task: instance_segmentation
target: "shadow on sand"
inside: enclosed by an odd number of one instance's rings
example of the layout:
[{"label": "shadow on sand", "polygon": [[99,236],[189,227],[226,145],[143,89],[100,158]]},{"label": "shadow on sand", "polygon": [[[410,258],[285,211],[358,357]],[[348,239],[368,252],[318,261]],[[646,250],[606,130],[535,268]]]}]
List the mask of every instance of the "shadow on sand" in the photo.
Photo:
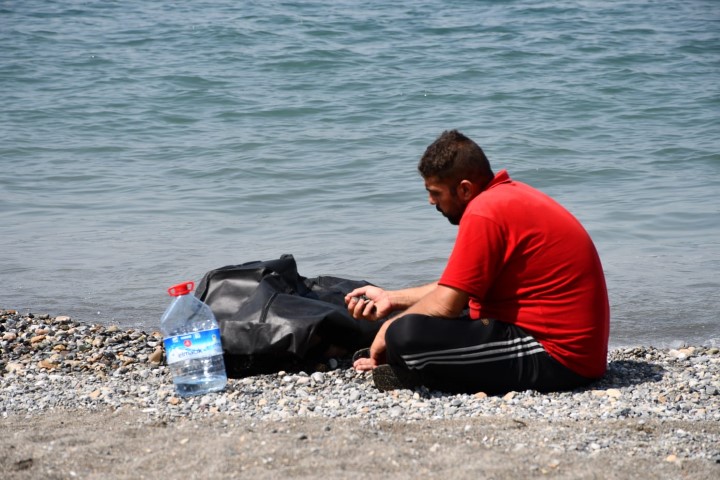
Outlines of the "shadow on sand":
[{"label": "shadow on sand", "polygon": [[664,368],[656,364],[640,360],[613,360],[608,363],[608,368],[605,376],[601,379],[590,384],[587,388],[592,389],[598,389],[619,388],[651,382],[657,382],[661,381],[666,371]]}]

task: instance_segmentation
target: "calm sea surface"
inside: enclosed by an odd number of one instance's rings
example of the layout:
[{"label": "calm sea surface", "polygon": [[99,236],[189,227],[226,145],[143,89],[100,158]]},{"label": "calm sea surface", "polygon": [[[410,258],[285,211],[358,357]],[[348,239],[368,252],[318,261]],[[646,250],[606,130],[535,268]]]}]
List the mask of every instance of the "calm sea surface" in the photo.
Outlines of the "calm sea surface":
[{"label": "calm sea surface", "polygon": [[429,282],[439,277],[457,231],[428,204],[416,164],[425,147],[445,129],[458,128],[482,145],[494,166],[553,195],[580,219],[594,238],[606,271],[612,309],[611,345],[720,344],[720,1],[578,1],[572,2],[436,0],[384,1],[283,1],[111,2],[13,0],[0,2],[0,308],[71,316],[82,321],[155,329],[169,300],[165,288],[183,280],[196,280],[212,268],[293,253],[304,276],[327,274],[362,279],[392,288]]}]

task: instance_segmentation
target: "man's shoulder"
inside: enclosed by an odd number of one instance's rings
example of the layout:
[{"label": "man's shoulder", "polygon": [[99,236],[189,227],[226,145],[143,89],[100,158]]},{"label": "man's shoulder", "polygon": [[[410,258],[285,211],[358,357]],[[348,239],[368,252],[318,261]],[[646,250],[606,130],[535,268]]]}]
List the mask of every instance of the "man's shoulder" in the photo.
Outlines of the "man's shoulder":
[{"label": "man's shoulder", "polygon": [[467,212],[476,217],[482,217],[500,224],[518,224],[519,220],[532,222],[534,217],[541,217],[546,219],[553,218],[559,221],[571,215],[561,204],[545,193],[521,181],[509,180],[482,192],[468,204]]},{"label": "man's shoulder", "polygon": [[472,202],[479,206],[481,205],[488,206],[521,200],[540,194],[545,195],[541,192],[528,184],[507,177],[507,179],[503,181],[491,183],[489,187],[474,198]]}]

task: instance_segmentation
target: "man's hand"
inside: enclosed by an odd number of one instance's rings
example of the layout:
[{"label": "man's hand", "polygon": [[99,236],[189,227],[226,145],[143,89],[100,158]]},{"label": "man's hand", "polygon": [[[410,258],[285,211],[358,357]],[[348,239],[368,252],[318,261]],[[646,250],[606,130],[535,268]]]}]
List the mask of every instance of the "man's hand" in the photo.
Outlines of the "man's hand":
[{"label": "man's hand", "polygon": [[372,358],[361,358],[355,361],[353,365],[354,369],[359,372],[370,371],[377,367],[379,364],[376,359]]},{"label": "man's hand", "polygon": [[[357,359],[352,366],[359,371],[369,371],[382,364],[386,363],[386,346],[385,337],[388,326],[401,316],[408,314],[416,314],[427,315],[444,318],[456,318],[467,304],[468,300],[468,294],[456,288],[433,284],[415,289],[416,292],[429,291],[424,297],[401,314],[385,321],[380,328],[370,348],[370,357]],[[368,286],[357,289],[349,293],[345,298],[348,303],[348,308],[355,318],[369,318],[367,309],[377,305],[384,305],[386,309],[377,311],[391,313],[392,307],[387,292],[377,287]],[[370,300],[357,300],[352,297],[364,295]],[[374,319],[380,318],[376,313],[369,316]]]},{"label": "man's hand", "polygon": [[358,371],[369,371],[382,364],[386,363],[386,348],[385,337],[386,331],[389,326],[395,319],[384,322],[380,328],[370,348],[370,358],[359,358],[354,362],[353,367]]},{"label": "man's hand", "polygon": [[357,319],[364,319],[372,321],[387,317],[391,313],[393,309],[388,293],[384,290],[378,287],[372,286],[363,286],[352,291],[345,296],[345,300],[348,310],[353,317]]}]

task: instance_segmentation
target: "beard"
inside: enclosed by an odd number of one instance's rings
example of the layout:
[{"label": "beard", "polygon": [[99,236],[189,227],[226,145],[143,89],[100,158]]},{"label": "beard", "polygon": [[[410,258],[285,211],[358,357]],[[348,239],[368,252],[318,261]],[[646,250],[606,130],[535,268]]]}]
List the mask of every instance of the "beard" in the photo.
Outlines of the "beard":
[{"label": "beard", "polygon": [[439,212],[448,220],[450,224],[455,226],[459,225],[459,223],[462,217],[463,211],[459,212],[453,213],[446,212],[439,208],[439,206],[436,206],[436,210]]}]

